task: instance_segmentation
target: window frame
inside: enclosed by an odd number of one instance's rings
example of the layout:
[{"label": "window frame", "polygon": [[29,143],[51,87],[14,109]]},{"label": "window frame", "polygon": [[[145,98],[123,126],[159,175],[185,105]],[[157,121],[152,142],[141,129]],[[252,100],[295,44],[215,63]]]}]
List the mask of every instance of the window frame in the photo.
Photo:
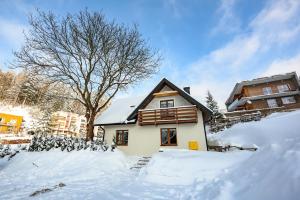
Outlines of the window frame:
[{"label": "window frame", "polygon": [[[296,100],[294,96],[289,96],[287,97],[282,97],[281,100],[283,104],[283,105],[287,105],[296,103]],[[293,98],[294,101],[292,102],[284,102],[283,98],[284,99],[288,99],[289,98]]]},{"label": "window frame", "polygon": [[[272,98],[273,99],[267,99],[267,103],[269,108],[274,108],[278,107],[278,104],[276,99]],[[276,102],[276,106],[270,106],[269,102],[271,101],[271,100]],[[275,105],[275,104],[274,103],[274,105]]]},{"label": "window frame", "polygon": [[[116,145],[119,146],[128,146],[129,137],[129,133],[128,129],[124,130],[116,130]],[[124,143],[120,144],[118,143],[119,141],[119,137],[117,136],[121,133],[123,135],[122,138],[122,142]],[[125,145],[124,140],[124,133],[127,132],[127,142]]]},{"label": "window frame", "polygon": [[[177,129],[175,128],[160,128],[160,134],[161,146],[178,146],[177,133]],[[174,129],[176,134],[176,144],[171,144],[170,141],[170,130],[173,129]],[[162,141],[162,131],[163,129],[167,129],[168,137],[167,135],[168,143],[169,144],[163,144]]]},{"label": "window frame", "polygon": [[[165,109],[170,108],[174,108],[175,107],[175,103],[174,99],[167,99],[165,100],[160,100],[160,108]],[[173,102],[173,106],[172,107],[168,107],[168,102],[171,101]],[[162,106],[161,108],[162,102],[166,102],[167,107],[163,108]]]},{"label": "window frame", "polygon": [[[283,93],[289,91],[290,91],[290,87],[289,84],[280,84],[282,85],[278,85],[277,88],[279,93]],[[287,90],[280,91],[280,89],[279,88],[284,86],[287,86]]]},{"label": "window frame", "polygon": [[[272,88],[268,86],[268,87],[263,87],[262,90],[264,95],[270,95],[273,94],[273,91]],[[265,91],[267,91],[267,89],[270,89],[270,93],[268,92],[268,93],[265,93]],[[265,89],[266,89],[266,90]]]}]

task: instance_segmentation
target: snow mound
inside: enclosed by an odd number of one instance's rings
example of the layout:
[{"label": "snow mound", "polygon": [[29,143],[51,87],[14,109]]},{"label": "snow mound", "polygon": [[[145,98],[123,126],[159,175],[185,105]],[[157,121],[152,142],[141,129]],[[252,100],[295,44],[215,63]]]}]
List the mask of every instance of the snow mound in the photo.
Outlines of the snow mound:
[{"label": "snow mound", "polygon": [[234,145],[246,147],[249,146],[256,146],[261,147],[267,144],[277,143],[286,139],[292,139],[300,135],[300,110],[296,111],[283,113],[275,113],[257,122],[256,121],[252,122],[242,123],[234,125],[233,127],[216,134],[208,134],[209,143],[213,144],[222,145]]},{"label": "snow mound", "polygon": [[154,155],[147,167],[141,172],[140,176],[145,180],[149,182],[156,183],[171,185],[188,185],[192,184],[195,180],[202,181],[210,181],[214,179],[221,174],[225,172],[234,165],[248,158],[252,153],[248,152],[232,152],[228,153],[210,152],[204,152],[184,150],[163,150],[165,151]]},{"label": "snow mound", "polygon": [[260,146],[259,150],[248,159],[238,165],[228,173],[220,176],[218,180],[203,186],[202,182],[195,182],[192,190],[186,191],[188,199],[220,199],[224,200],[229,199],[234,200],[267,199],[280,200],[285,199],[294,200],[299,199],[300,193],[300,130],[300,111],[288,113],[277,113],[259,122],[250,123],[237,125],[237,126],[227,130],[216,136],[221,142],[245,145],[254,144]]}]

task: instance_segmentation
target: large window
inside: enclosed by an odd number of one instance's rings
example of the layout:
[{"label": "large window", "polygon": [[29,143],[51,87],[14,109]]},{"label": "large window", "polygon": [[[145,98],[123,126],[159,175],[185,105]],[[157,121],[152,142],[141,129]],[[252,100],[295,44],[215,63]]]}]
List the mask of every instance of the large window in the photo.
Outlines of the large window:
[{"label": "large window", "polygon": [[119,145],[126,145],[124,146],[128,145],[128,130],[117,130],[116,133],[116,144]]},{"label": "large window", "polygon": [[176,146],[177,144],[177,137],[176,128],[161,128],[161,146]]},{"label": "large window", "polygon": [[264,88],[263,89],[263,94],[266,95],[272,94],[272,90],[271,87],[266,87]]},{"label": "large window", "polygon": [[167,108],[174,107],[174,100],[173,99],[171,100],[161,100],[160,103],[160,108]]},{"label": "large window", "polygon": [[296,103],[296,101],[294,97],[292,96],[288,97],[285,97],[281,98],[283,104],[289,104]]},{"label": "large window", "polygon": [[281,85],[277,86],[279,93],[285,92],[290,90],[289,85],[287,84],[283,84],[285,85]]},{"label": "large window", "polygon": [[269,108],[273,108],[278,107],[276,99],[267,99],[267,101]]}]

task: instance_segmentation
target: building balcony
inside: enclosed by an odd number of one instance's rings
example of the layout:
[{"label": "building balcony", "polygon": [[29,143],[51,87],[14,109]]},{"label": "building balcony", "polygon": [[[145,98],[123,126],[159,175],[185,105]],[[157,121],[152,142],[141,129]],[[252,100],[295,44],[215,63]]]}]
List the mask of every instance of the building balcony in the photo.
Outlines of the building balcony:
[{"label": "building balcony", "polygon": [[266,94],[261,95],[245,97],[243,97],[240,99],[236,99],[229,105],[227,109],[229,112],[234,111],[240,106],[242,106],[246,104],[248,102],[264,99],[277,98],[285,97],[287,96],[291,96],[300,95],[300,91],[298,90],[289,90],[291,91],[287,91],[278,93],[274,93],[265,95]]},{"label": "building balcony", "polygon": [[149,109],[139,110],[138,115],[138,121],[139,125],[143,126],[144,125],[149,125],[170,124],[191,123],[197,123],[198,118],[197,114],[197,110],[196,106],[183,106],[179,107],[172,108],[154,109]]}]

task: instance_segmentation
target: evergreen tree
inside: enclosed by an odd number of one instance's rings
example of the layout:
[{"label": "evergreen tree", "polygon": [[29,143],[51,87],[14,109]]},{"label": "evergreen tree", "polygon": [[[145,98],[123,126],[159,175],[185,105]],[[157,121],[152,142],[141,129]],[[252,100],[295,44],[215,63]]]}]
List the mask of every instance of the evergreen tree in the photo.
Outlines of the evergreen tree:
[{"label": "evergreen tree", "polygon": [[206,103],[207,107],[211,110],[212,110],[213,114],[212,113],[212,118],[209,124],[210,126],[210,131],[213,132],[218,132],[219,130],[218,125],[218,121],[222,119],[223,117],[224,116],[220,113],[218,105],[216,100],[215,100],[210,92],[210,91],[207,92]]}]

